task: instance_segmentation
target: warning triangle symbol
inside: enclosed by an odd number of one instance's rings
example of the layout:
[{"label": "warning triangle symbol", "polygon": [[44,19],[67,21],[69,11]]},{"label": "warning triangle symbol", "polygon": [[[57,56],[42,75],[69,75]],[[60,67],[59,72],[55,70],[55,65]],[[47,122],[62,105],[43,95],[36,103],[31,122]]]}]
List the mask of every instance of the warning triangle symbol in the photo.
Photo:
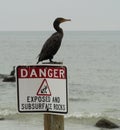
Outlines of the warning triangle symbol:
[{"label": "warning triangle symbol", "polygon": [[36,95],[39,96],[51,96],[51,92],[48,84],[46,79],[44,79],[41,84],[38,90]]}]

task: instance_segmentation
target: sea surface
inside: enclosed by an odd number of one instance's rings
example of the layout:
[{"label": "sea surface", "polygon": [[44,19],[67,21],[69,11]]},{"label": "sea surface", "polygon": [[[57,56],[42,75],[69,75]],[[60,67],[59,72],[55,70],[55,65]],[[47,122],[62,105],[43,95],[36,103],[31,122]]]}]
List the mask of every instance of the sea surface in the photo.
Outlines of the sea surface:
[{"label": "sea surface", "polygon": [[[64,36],[61,47],[57,54],[55,55],[54,60],[63,62],[64,65],[67,66],[68,74],[69,101],[69,112],[64,116],[65,120],[65,130],[102,130],[99,128],[95,127],[95,123],[101,118],[105,118],[114,122],[120,126],[120,31],[64,31]],[[0,32],[0,74],[9,74],[13,67],[13,66],[24,65],[30,65],[36,64],[37,60],[37,56],[40,51],[42,46],[46,40],[53,32],[51,31],[25,32]],[[19,113],[17,109],[17,88],[16,83],[6,82],[2,82],[2,77],[0,80],[0,130],[43,130],[44,128],[43,114],[39,113],[35,114],[34,113],[24,114]]]}]

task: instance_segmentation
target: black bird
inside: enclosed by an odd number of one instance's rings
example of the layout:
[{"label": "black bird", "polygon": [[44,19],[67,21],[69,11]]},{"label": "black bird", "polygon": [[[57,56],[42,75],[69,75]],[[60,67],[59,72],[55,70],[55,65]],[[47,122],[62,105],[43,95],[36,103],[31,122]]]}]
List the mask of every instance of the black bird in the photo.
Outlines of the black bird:
[{"label": "black bird", "polygon": [[56,18],[53,24],[54,27],[57,32],[56,32],[53,34],[52,35],[45,43],[43,46],[41,51],[39,55],[38,56],[38,60],[37,64],[41,61],[49,59],[50,62],[54,62],[52,60],[54,55],[55,55],[60,47],[63,36],[63,32],[62,28],[59,27],[60,23],[68,21],[72,21],[70,19],[58,18]]}]

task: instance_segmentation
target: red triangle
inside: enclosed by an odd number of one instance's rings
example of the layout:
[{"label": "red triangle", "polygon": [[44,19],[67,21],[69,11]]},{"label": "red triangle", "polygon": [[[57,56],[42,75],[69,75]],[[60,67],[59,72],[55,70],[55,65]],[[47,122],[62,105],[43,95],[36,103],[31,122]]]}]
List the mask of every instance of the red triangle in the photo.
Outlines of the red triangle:
[{"label": "red triangle", "polygon": [[41,84],[39,89],[38,90],[36,95],[39,96],[51,96],[51,92],[48,84],[46,79],[44,79]]}]

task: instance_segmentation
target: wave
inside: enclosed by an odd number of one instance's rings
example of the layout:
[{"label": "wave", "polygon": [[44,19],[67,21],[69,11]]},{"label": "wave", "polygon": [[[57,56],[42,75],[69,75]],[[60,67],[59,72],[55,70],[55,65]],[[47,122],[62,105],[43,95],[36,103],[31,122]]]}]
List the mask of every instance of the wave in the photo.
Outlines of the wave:
[{"label": "wave", "polygon": [[98,118],[102,116],[102,114],[100,113],[82,113],[74,112],[76,113],[72,113],[65,116],[66,119],[70,119],[77,120],[85,119]]},{"label": "wave", "polygon": [[[80,112],[82,113],[78,112],[73,112],[75,113],[69,113],[65,115],[64,116],[66,122],[70,122],[75,124],[75,123],[79,124],[92,125],[96,124],[97,121],[103,118],[107,119],[116,123],[119,125],[120,123],[120,118],[114,116],[106,115],[103,113],[94,113]],[[36,119],[40,119],[43,120],[43,113],[40,114],[36,113],[38,114],[32,113],[20,113],[15,109],[5,108],[7,109],[0,109],[0,121],[3,120],[22,120],[22,121],[27,119],[28,120],[33,120],[33,117],[36,121]]]},{"label": "wave", "polygon": [[43,119],[43,115],[41,113],[41,117],[40,114],[36,113],[38,114],[34,113],[20,113],[15,109],[3,109],[5,110],[1,109],[0,110],[0,121],[5,120],[17,120],[26,121],[26,118],[28,120],[32,120],[33,119],[34,121],[35,118],[40,119],[40,118]]},{"label": "wave", "polygon": [[12,109],[8,109],[10,108],[6,109],[8,108],[4,109],[0,109],[0,118],[3,118],[16,115],[17,113],[17,111]]},{"label": "wave", "polygon": [[[76,113],[71,113],[67,114],[64,116],[66,120],[67,119],[70,120],[68,119],[75,120],[90,119],[94,118],[92,119],[96,118],[95,119],[99,118],[103,116],[101,113],[82,113],[74,112]],[[10,108],[1,108],[0,111],[0,118],[8,117],[12,117],[13,115],[13,117],[19,115],[19,113],[16,109]],[[24,113],[21,114],[24,115]]]},{"label": "wave", "polygon": [[74,97],[69,97],[69,101],[75,101],[73,102],[82,101],[88,101],[90,100],[86,98]]},{"label": "wave", "polygon": [[112,116],[106,115],[102,113],[84,113],[86,112],[81,113],[75,112],[76,113],[72,113],[65,116],[65,119],[68,121],[84,124],[94,124],[99,120],[103,118],[110,120],[114,122],[118,122],[120,125],[120,118]]}]

